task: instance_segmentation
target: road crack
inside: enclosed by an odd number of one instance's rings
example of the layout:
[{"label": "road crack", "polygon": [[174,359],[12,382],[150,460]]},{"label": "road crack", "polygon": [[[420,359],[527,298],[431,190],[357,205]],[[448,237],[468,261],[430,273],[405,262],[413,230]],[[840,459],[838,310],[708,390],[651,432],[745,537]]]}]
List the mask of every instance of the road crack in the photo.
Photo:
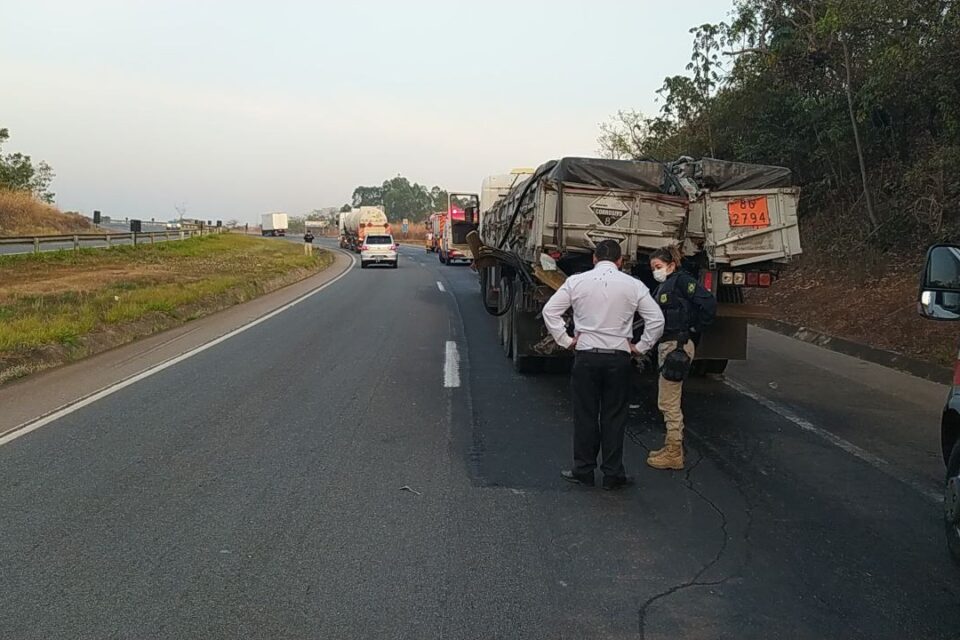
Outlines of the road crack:
[{"label": "road crack", "polygon": [[[734,486],[744,501],[746,520],[743,537],[746,549],[744,560],[736,570],[717,580],[702,580],[705,574],[720,563],[730,546],[729,520],[724,509],[697,487],[691,475],[706,458],[698,448],[696,452],[697,458],[684,473],[683,480],[685,488],[695,495],[717,515],[720,521],[719,527],[722,537],[722,541],[715,554],[702,565],[688,580],[672,586],[649,597],[638,609],[638,633],[641,640],[645,639],[647,622],[650,609],[653,605],[680,592],[694,588],[721,586],[739,575],[750,560],[749,544],[752,521],[752,506],[744,489],[738,482],[734,482]],[[640,434],[631,430],[628,437],[649,452],[649,447],[641,441]]]}]

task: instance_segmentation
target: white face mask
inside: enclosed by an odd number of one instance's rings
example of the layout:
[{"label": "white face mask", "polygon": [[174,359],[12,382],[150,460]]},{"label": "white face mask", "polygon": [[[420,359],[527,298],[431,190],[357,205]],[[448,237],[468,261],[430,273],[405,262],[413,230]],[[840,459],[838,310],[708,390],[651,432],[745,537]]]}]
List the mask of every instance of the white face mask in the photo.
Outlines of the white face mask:
[{"label": "white face mask", "polygon": [[665,267],[663,268],[657,269],[653,271],[653,277],[657,282],[662,283],[666,280],[669,275]]}]

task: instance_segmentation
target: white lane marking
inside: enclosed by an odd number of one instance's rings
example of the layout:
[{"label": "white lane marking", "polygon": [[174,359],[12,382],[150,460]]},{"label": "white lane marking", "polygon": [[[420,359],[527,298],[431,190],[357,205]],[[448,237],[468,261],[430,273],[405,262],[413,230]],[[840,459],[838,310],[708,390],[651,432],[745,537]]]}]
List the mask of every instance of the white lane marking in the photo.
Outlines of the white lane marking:
[{"label": "white lane marking", "polygon": [[897,473],[894,467],[887,461],[828,431],[817,426],[798,415],[788,408],[758,394],[726,377],[723,382],[732,389],[746,396],[807,432],[813,434],[877,469],[892,478],[912,488],[929,500],[936,504],[942,504],[943,495],[920,483]]},{"label": "white lane marking", "polygon": [[290,302],[256,319],[202,345],[151,367],[143,371],[66,405],[46,415],[24,423],[7,431],[0,435],[0,447],[10,442],[134,384],[203,352],[284,312],[310,298],[352,272],[356,262],[354,256],[350,255],[351,263],[350,268],[326,283]]},{"label": "white lane marking", "polygon": [[444,387],[449,388],[457,388],[460,386],[459,355],[456,343],[453,341],[447,341],[445,349],[444,378]]},{"label": "white lane marking", "polygon": [[436,283],[438,288],[440,292],[446,292],[446,290],[442,282],[438,281]]}]

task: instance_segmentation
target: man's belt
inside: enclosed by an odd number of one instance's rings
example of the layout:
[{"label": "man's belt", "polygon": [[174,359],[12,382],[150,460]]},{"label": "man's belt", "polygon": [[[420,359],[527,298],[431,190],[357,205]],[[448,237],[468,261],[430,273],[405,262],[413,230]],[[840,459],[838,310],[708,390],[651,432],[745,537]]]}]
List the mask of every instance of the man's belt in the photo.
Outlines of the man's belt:
[{"label": "man's belt", "polygon": [[593,348],[588,349],[578,350],[577,349],[577,353],[589,353],[593,354],[616,355],[621,355],[619,354],[627,355],[630,353],[625,350],[611,349]]}]

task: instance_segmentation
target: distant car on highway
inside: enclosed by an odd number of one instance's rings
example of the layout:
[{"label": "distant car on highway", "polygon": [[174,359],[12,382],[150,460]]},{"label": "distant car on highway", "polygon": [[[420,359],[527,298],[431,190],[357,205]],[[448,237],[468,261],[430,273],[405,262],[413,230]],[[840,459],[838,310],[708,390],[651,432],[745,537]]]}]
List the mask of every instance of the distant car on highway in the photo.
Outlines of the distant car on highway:
[{"label": "distant car on highway", "polygon": [[[955,360],[952,383],[941,418],[941,451],[946,468],[944,492],[944,520],[948,548],[955,562],[960,563],[960,353]],[[918,312],[924,317],[936,320],[951,321],[960,320],[960,245],[941,244],[930,247],[924,267],[918,302]]]},{"label": "distant car on highway", "polygon": [[178,230],[182,228],[182,227],[181,223],[174,221],[173,222],[169,222],[165,224],[165,228],[168,230]]},{"label": "distant car on highway", "polygon": [[394,268],[398,268],[398,252],[399,246],[395,242],[392,235],[377,234],[373,235],[367,235],[364,240],[364,244],[360,246],[361,264],[361,268],[366,268],[371,264],[389,264]]}]

